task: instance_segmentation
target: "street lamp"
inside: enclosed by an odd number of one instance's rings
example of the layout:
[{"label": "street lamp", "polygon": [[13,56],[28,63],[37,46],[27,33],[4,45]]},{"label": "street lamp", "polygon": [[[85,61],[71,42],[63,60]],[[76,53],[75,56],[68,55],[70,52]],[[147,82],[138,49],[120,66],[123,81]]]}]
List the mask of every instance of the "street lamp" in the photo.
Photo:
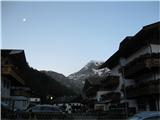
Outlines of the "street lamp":
[{"label": "street lamp", "polygon": [[50,99],[53,100],[53,97],[51,95]]}]

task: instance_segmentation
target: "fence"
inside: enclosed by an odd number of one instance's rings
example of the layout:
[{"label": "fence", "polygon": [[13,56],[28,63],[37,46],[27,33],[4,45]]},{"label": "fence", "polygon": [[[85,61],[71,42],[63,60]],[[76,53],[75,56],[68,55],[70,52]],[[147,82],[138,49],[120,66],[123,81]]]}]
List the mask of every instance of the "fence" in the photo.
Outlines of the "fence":
[{"label": "fence", "polygon": [[2,118],[2,120],[111,120],[115,119],[122,120],[126,119],[126,115],[124,111],[119,110],[113,111],[113,110],[111,111],[104,112],[102,113],[103,112],[87,113],[80,113],[68,114],[64,114],[48,113],[39,113],[23,112],[16,112],[12,113],[2,112],[1,116]]}]

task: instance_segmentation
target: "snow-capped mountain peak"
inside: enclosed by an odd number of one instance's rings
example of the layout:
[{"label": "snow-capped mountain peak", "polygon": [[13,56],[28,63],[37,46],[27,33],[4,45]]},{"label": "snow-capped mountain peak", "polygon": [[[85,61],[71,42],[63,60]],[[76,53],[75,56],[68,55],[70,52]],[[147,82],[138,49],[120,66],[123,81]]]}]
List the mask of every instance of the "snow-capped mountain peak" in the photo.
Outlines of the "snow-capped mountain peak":
[{"label": "snow-capped mountain peak", "polygon": [[91,61],[87,63],[84,67],[77,72],[72,74],[68,76],[68,78],[73,80],[77,82],[78,83],[80,88],[82,89],[86,79],[87,78],[91,76],[102,76],[108,73],[109,71],[109,69],[108,68],[98,69],[98,68],[102,63],[103,65],[103,62],[91,60]]}]

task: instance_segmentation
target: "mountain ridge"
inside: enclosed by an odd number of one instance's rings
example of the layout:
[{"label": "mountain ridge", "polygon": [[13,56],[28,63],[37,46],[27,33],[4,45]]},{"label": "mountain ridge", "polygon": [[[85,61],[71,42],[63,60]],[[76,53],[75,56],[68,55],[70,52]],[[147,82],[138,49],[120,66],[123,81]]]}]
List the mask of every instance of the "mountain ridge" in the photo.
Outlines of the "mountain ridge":
[{"label": "mountain ridge", "polygon": [[40,72],[42,72],[59,82],[69,88],[74,90],[76,93],[81,94],[83,87],[85,83],[86,78],[90,77],[91,76],[100,76],[104,75],[109,72],[109,69],[107,68],[102,69],[98,69],[99,66],[105,62],[92,60],[90,61],[83,67],[78,71],[67,76],[66,76],[61,73],[60,73],[53,71],[47,71],[43,70]]}]

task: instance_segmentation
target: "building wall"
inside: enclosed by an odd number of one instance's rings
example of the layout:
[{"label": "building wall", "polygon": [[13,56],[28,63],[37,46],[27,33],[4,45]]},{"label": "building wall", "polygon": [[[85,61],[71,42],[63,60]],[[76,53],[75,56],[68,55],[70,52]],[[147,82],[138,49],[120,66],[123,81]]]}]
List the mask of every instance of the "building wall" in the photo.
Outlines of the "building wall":
[{"label": "building wall", "polygon": [[[130,56],[126,59],[122,58],[123,60],[118,62],[121,64],[119,64],[113,68],[111,70],[111,74],[116,75],[118,75],[120,78],[120,83],[117,89],[116,90],[116,91],[120,91],[121,95],[121,98],[124,98],[124,94],[121,92],[122,86],[123,84],[126,87],[131,85],[135,85],[135,80],[131,79],[125,79],[123,76],[123,69],[121,74],[119,71],[119,70],[121,67],[121,65],[125,65],[132,61],[133,60],[141,55],[143,55],[147,53],[159,53],[160,51],[160,45],[157,45],[154,44],[150,45],[149,47],[149,45],[142,48]],[[145,82],[151,80],[155,80],[160,79],[160,75],[159,72],[155,72],[157,73],[146,74],[142,76],[135,78],[138,80]],[[133,100],[127,100],[129,103],[129,107],[136,107],[137,110],[138,108],[138,107],[136,99],[131,99]],[[149,107],[147,107],[148,106],[150,105],[146,104],[146,107],[148,110],[149,110]]]},{"label": "building wall", "polygon": [[120,65],[117,65],[111,69],[111,74],[114,75],[119,75],[121,74],[117,71],[120,69]]},{"label": "building wall", "polygon": [[107,111],[108,109],[107,110],[107,105],[105,104],[95,104],[94,106],[94,110],[101,111]]},{"label": "building wall", "polygon": [[121,97],[122,99],[124,95],[123,94],[121,90],[122,88],[122,86],[124,82],[124,80],[121,73],[120,74],[119,70],[121,67],[119,63],[118,65],[117,65],[111,69],[111,74],[117,76],[119,76],[119,83],[118,87],[113,91],[116,92],[120,92],[121,93]]},{"label": "building wall", "polygon": [[28,108],[29,104],[29,98],[22,96],[12,96],[12,98],[14,102],[14,109],[20,110],[24,110]]},{"label": "building wall", "polygon": [[156,79],[160,79],[160,74],[158,70],[156,74]]},{"label": "building wall", "polygon": [[[151,45],[146,46],[137,51],[126,59],[122,58],[124,59],[123,61],[124,63],[122,64],[127,64],[134,60],[136,58],[140,56],[141,55],[143,55],[149,53],[149,54],[152,53],[159,53],[160,51],[160,45],[151,44]],[[158,72],[156,73],[149,74],[141,76],[140,76],[136,78],[137,80],[146,81],[158,79],[160,78],[160,74]],[[134,80],[131,79],[122,78],[122,75],[120,75],[121,82],[122,80],[123,79],[124,79],[125,83],[125,87],[126,86],[134,85],[135,84]],[[117,73],[117,70],[119,70],[115,68],[117,67],[113,68],[112,72]]]},{"label": "building wall", "polygon": [[151,46],[152,52],[156,53],[160,53],[160,45],[155,44],[151,44]]},{"label": "building wall", "polygon": [[126,59],[126,64],[130,62],[141,55],[143,55],[147,53],[151,54],[152,53],[159,53],[160,51],[159,47],[160,49],[160,45],[153,44],[149,44],[151,45],[145,46],[139,50],[137,51]]},{"label": "building wall", "polygon": [[9,98],[10,96],[10,84],[11,86],[10,80],[5,77],[1,77],[1,97]]},{"label": "building wall", "polygon": [[121,77],[120,78],[120,82],[119,85],[115,91],[118,92],[116,91],[120,91],[123,81],[122,83],[122,76],[120,72],[119,74],[119,69],[122,67],[119,65],[117,65],[111,69],[111,74],[117,76]]},{"label": "building wall", "polygon": [[96,94],[97,101],[101,101],[101,95],[111,92],[112,91],[97,91],[97,96]]},{"label": "building wall", "polygon": [[136,110],[138,110],[137,101],[135,100],[128,100],[129,104],[129,107],[136,107]]},{"label": "building wall", "polygon": [[8,107],[12,109],[12,103],[13,103],[10,95],[11,81],[5,77],[3,76],[1,76],[1,101],[8,105]]},{"label": "building wall", "polygon": [[146,47],[142,48],[142,49],[138,51],[134,54],[128,58],[127,59],[123,58],[122,57],[119,61],[119,64],[112,68],[111,70],[111,74],[116,75],[120,76],[119,77],[120,82],[119,85],[115,91],[120,92],[121,94],[121,103],[125,102],[129,102],[129,107],[134,107],[138,108],[136,100],[125,100],[124,97],[125,99],[124,93],[120,90],[124,89],[122,87],[124,84],[124,87],[131,86],[129,85],[134,85],[135,83],[136,82],[132,79],[127,79],[123,77],[123,68],[121,73],[120,71],[119,73],[119,71],[121,67],[126,65],[126,64],[130,62],[137,57],[141,55],[145,54],[149,52],[149,49]]},{"label": "building wall", "polygon": [[[126,64],[130,62],[141,55],[143,55],[147,53],[151,54],[152,53],[158,53],[160,52],[159,47],[160,49],[160,45],[155,45],[153,44],[149,46],[146,46],[142,48],[136,52],[126,59]],[[156,80],[160,78],[160,74],[157,72],[154,73],[153,71],[153,73],[145,74],[137,77],[136,80],[142,82],[146,82],[152,80]],[[137,99],[132,99],[127,101],[129,101],[129,106],[132,107],[136,107],[137,110],[139,110],[138,106]],[[146,98],[146,103],[145,101],[146,109],[144,110],[150,110],[150,107],[149,103],[150,103],[149,99],[150,99],[154,102],[158,102],[154,100],[151,99],[153,98]],[[134,80],[125,80],[125,85],[127,86],[131,85],[135,85],[135,84]]]},{"label": "building wall", "polygon": [[151,53],[150,50],[149,46],[146,46],[142,48],[137,51],[126,59],[126,64],[130,62],[141,55],[143,55],[147,53]]}]

